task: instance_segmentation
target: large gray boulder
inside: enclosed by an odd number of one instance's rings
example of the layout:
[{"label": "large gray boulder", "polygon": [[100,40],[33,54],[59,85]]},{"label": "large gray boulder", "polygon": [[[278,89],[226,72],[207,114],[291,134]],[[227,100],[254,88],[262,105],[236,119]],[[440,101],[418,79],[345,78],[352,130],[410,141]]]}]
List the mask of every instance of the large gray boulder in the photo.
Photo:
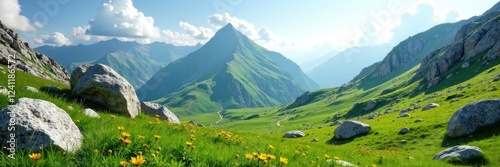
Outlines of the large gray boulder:
[{"label": "large gray boulder", "polygon": [[471,134],[479,128],[494,124],[500,122],[500,99],[494,99],[490,100],[484,100],[470,103],[460,108],[453,114],[452,118],[448,121],[447,135],[451,137],[457,137],[466,136]]},{"label": "large gray boulder", "polygon": [[473,146],[469,146],[464,145],[460,146],[456,146],[448,148],[440,152],[433,157],[434,160],[444,160],[450,158],[454,158],[463,159],[463,160],[472,158],[478,156],[482,154],[482,150],[480,148]]},{"label": "large gray boulder", "polygon": [[368,103],[366,107],[365,106],[365,111],[367,111],[371,110],[376,107],[377,103],[377,102],[373,100],[369,102]]},{"label": "large gray boulder", "polygon": [[[1,142],[7,142],[7,146],[9,140],[15,140],[17,148],[29,149],[33,149],[37,151],[43,146],[44,147],[54,146],[65,151],[72,152],[76,151],[82,146],[83,137],[80,131],[71,118],[66,112],[50,102],[42,100],[26,98],[20,98],[19,100],[2,111],[0,111],[0,138],[5,139]],[[10,135],[13,131],[8,130],[13,121],[16,125],[14,130],[15,132],[15,137],[11,138]]]},{"label": "large gray boulder", "polygon": [[305,135],[305,133],[301,131],[297,130],[298,131],[290,131],[286,132],[283,136],[285,138],[291,138],[304,137]]},{"label": "large gray boulder", "polygon": [[360,122],[356,121],[352,121],[348,120],[349,121],[344,121],[334,132],[334,136],[338,139],[348,139],[356,137],[362,135],[367,134],[371,129],[371,127],[367,124]]},{"label": "large gray boulder", "polygon": [[173,113],[166,107],[162,105],[156,103],[146,102],[142,102],[141,107],[141,111],[144,113],[153,117],[156,117],[156,115],[160,116],[161,119],[168,120],[168,121],[173,123],[180,124],[180,122],[177,116]]},{"label": "large gray boulder", "polygon": [[140,113],[140,104],[134,88],[132,86],[128,81],[108,66],[101,64],[95,64],[97,65],[85,66],[80,66],[75,69],[71,76],[70,83],[72,93],[91,101],[98,103],[107,107],[110,111],[125,115],[128,115],[133,118]]}]

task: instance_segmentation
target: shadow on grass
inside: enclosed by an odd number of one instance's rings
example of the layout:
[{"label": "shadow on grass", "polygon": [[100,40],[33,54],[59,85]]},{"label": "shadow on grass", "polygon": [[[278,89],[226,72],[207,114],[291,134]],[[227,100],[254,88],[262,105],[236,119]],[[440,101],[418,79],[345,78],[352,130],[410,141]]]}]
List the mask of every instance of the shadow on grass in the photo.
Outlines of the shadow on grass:
[{"label": "shadow on grass", "polygon": [[499,136],[500,134],[500,126],[500,122],[498,123],[480,128],[473,133],[472,135],[461,137],[457,137],[455,138],[449,137],[445,134],[441,143],[441,147],[449,147],[457,145],[461,145],[469,143],[475,141],[477,141],[490,138],[495,136]]},{"label": "shadow on grass", "polygon": [[326,144],[337,145],[341,145],[349,143],[353,141],[354,139],[355,138],[347,139],[338,139],[334,137],[333,138],[327,141]]},{"label": "shadow on grass", "polygon": [[78,96],[72,94],[70,89],[60,89],[55,87],[47,86],[49,87],[44,87],[40,88],[40,90],[46,93],[50,96],[54,98],[64,99],[66,103],[78,103],[87,108],[90,108],[94,110],[106,111],[109,112],[109,108],[103,105],[87,100]]}]

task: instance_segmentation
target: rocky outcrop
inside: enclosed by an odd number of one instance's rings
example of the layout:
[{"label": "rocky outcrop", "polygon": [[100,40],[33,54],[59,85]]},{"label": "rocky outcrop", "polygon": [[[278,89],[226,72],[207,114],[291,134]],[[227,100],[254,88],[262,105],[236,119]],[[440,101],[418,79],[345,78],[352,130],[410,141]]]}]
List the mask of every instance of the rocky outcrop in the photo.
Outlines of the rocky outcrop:
[{"label": "rocky outcrop", "polygon": [[380,64],[376,70],[372,74],[371,78],[375,78],[379,77],[384,76],[395,70],[395,69],[404,65],[416,55],[423,50],[424,47],[426,42],[424,38],[414,37],[410,37],[410,38],[402,42],[391,51],[389,53],[385,58]]},{"label": "rocky outcrop", "polygon": [[463,146],[456,146],[448,148],[436,154],[433,158],[435,160],[443,160],[451,158],[457,158],[463,160],[470,159],[481,155],[483,152],[479,147],[462,145]]},{"label": "rocky outcrop", "polygon": [[293,103],[286,107],[285,109],[290,109],[298,107],[304,105],[308,103],[310,98],[309,95],[310,97],[310,93],[311,92],[307,91],[298,97],[296,99]]},{"label": "rocky outcrop", "polygon": [[372,110],[372,109],[376,107],[377,103],[376,101],[372,100],[371,102],[370,100],[364,109],[366,111]]},{"label": "rocky outcrop", "polygon": [[22,41],[18,34],[4,25],[0,21],[0,64],[9,65],[9,60],[15,62],[10,64],[15,64],[15,69],[26,72],[32,75],[65,83],[68,83],[69,79],[69,75],[65,68],[57,63],[52,59],[40,53],[34,51],[29,47],[28,43]]},{"label": "rocky outcrop", "polygon": [[298,131],[290,131],[286,132],[283,136],[283,138],[291,138],[304,137],[305,135],[305,133],[301,131],[297,130]]},{"label": "rocky outcrop", "polygon": [[494,99],[492,100],[484,100],[476,102],[470,103],[460,108],[453,114],[452,118],[448,121],[447,135],[450,137],[458,137],[470,135],[478,129],[487,126],[495,124],[500,122],[500,99]]},{"label": "rocky outcrop", "polygon": [[101,64],[98,64],[90,66],[80,66],[71,74],[71,92],[76,95],[81,97],[87,100],[95,102],[107,107],[111,111],[121,114],[128,115],[133,118],[140,113],[140,106],[138,98],[132,85],[125,79],[109,67]]},{"label": "rocky outcrop", "polygon": [[173,123],[180,124],[180,122],[176,115],[172,112],[166,107],[162,105],[156,103],[146,102],[142,102],[141,107],[141,111],[144,113],[153,117],[159,116],[159,118],[166,120]]},{"label": "rocky outcrop", "polygon": [[348,139],[353,138],[358,136],[367,134],[371,129],[371,127],[367,124],[365,124],[361,122],[356,121],[352,121],[348,120],[350,121],[344,121],[334,132],[334,134],[335,138],[340,139]]},{"label": "rocky outcrop", "polygon": [[[80,131],[66,112],[55,105],[53,103],[42,100],[26,98],[20,98],[19,100],[2,111],[0,111],[0,138],[5,139],[1,141],[4,142],[9,141],[6,139],[15,140],[18,148],[38,150],[42,147],[54,146],[65,151],[72,152],[76,151],[82,146],[83,137]],[[17,121],[15,127],[15,138],[8,137],[12,132],[8,130],[9,123],[13,122]]]}]

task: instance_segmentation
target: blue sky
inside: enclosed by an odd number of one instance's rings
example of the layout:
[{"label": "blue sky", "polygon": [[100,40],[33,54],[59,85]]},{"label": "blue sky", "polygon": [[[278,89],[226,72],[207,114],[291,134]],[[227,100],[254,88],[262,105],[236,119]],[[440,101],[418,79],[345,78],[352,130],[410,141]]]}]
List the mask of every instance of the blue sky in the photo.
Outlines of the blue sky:
[{"label": "blue sky", "polygon": [[437,1],[425,0],[409,0],[405,1],[391,0],[355,0],[349,1],[317,0],[313,1],[299,0],[290,1],[284,0],[265,1],[261,0],[207,0],[201,1],[185,0],[0,0],[0,20],[9,27],[15,29],[23,39],[33,46],[50,45],[55,46],[68,45],[89,44],[115,37],[124,40],[146,43],[160,41],[180,45],[193,45],[206,42],[222,26],[230,22],[239,30],[259,44],[271,50],[277,51],[300,64],[318,57],[333,50],[340,51],[355,46],[368,46],[386,43],[396,44],[407,37],[441,23],[457,21],[481,14],[499,1],[493,0],[441,0]]}]

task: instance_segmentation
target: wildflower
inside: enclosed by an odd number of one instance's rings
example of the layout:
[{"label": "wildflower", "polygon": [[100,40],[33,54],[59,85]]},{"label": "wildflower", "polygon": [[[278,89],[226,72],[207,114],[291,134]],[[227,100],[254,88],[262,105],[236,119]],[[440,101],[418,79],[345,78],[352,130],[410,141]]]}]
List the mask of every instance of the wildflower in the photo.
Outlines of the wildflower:
[{"label": "wildflower", "polygon": [[99,150],[95,149],[92,151],[96,154],[99,152],[97,151]]},{"label": "wildflower", "polygon": [[325,159],[330,159],[330,156],[326,154],[324,155]]},{"label": "wildflower", "polygon": [[159,116],[158,114],[154,117],[159,118],[160,118],[160,114]]},{"label": "wildflower", "polygon": [[144,143],[143,146],[144,148],[148,148],[148,144],[146,143]]},{"label": "wildflower", "polygon": [[189,142],[186,142],[186,144],[188,148],[191,147],[192,147],[193,143]]},{"label": "wildflower", "polygon": [[122,132],[121,134],[123,139],[126,139],[130,137],[131,135],[130,134],[126,132]]},{"label": "wildflower", "polygon": [[118,129],[121,133],[121,131],[125,130],[125,127],[121,126],[118,126]]},{"label": "wildflower", "polygon": [[295,152],[295,154],[299,154],[300,153],[297,149]]},{"label": "wildflower", "polygon": [[267,154],[267,158],[270,160],[273,160],[277,158],[273,155],[269,154]]},{"label": "wildflower", "polygon": [[116,116],[115,115],[111,115],[111,117],[113,120]]},{"label": "wildflower", "polygon": [[157,140],[161,138],[162,137],[158,135],[154,135],[155,140]]},{"label": "wildflower", "polygon": [[41,154],[39,153],[33,153],[29,155],[30,158],[35,161],[39,160],[41,158]]},{"label": "wildflower", "polygon": [[269,144],[269,149],[272,150],[274,149],[274,146],[270,145]]},{"label": "wildflower", "polygon": [[378,167],[374,164],[372,164],[371,167]]},{"label": "wildflower", "polygon": [[302,153],[303,156],[307,156],[307,154],[306,153]]},{"label": "wildflower", "polygon": [[140,135],[137,137],[141,140],[142,140],[146,137],[141,135]]},{"label": "wildflower", "polygon": [[112,150],[108,150],[108,153],[111,154],[112,154]]},{"label": "wildflower", "polygon": [[159,147],[155,150],[160,151],[161,151],[161,147]]},{"label": "wildflower", "polygon": [[239,157],[239,155],[237,153],[235,156],[235,159],[238,159]]},{"label": "wildflower", "polygon": [[76,124],[77,122],[79,125],[80,121],[81,120],[76,120]]},{"label": "wildflower", "polygon": [[283,164],[288,164],[288,159],[283,157],[280,157],[280,163]]},{"label": "wildflower", "polygon": [[121,160],[120,165],[123,167],[127,166],[128,163],[126,161],[122,161]]},{"label": "wildflower", "polygon": [[137,151],[137,155],[142,155],[142,151],[139,151],[138,153]]},{"label": "wildflower", "polygon": [[150,155],[154,158],[156,155],[153,153]]},{"label": "wildflower", "polygon": [[266,154],[260,154],[262,155],[258,155],[258,157],[257,157],[259,161],[263,161],[267,160],[267,158]]},{"label": "wildflower", "polygon": [[251,154],[245,154],[245,158],[248,160],[251,160],[253,157],[253,155]]},{"label": "wildflower", "polygon": [[336,160],[336,161],[341,159],[337,156],[334,156],[334,160]]},{"label": "wildflower", "polygon": [[129,144],[132,142],[130,139],[124,139],[122,142],[128,145]]},{"label": "wildflower", "polygon": [[142,155],[137,155],[137,157],[131,157],[131,158],[130,162],[136,166],[139,166],[143,164],[143,162],[144,164],[146,160],[143,159]]}]

